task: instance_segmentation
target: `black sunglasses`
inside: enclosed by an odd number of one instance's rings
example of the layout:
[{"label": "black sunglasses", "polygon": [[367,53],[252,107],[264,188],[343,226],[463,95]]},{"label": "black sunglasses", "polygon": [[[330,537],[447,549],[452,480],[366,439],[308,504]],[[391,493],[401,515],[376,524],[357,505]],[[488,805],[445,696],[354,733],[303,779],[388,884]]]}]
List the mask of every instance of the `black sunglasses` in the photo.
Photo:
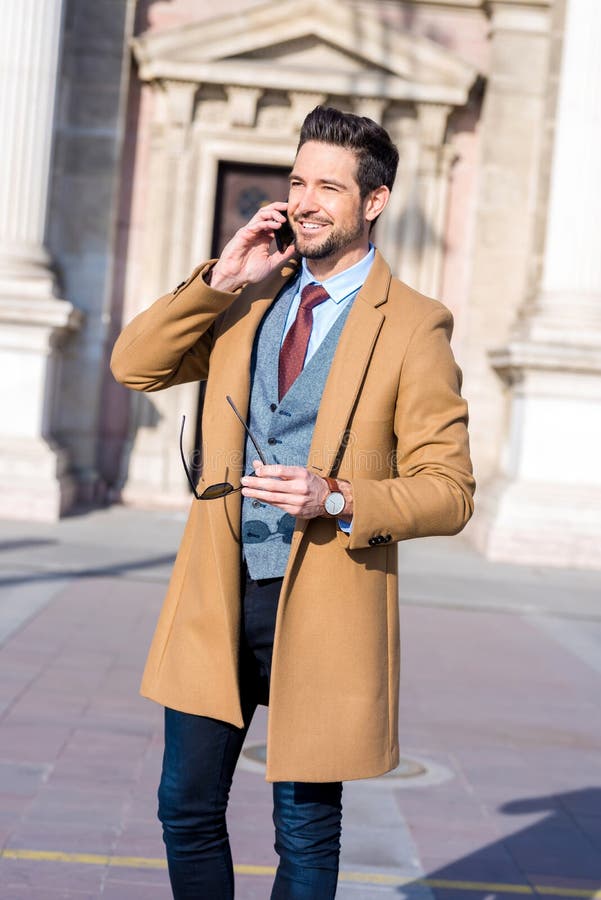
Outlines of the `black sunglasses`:
[{"label": "black sunglasses", "polygon": [[[189,483],[194,496],[198,500],[205,500],[218,499],[241,490],[241,486],[236,488],[228,482],[217,483],[210,485],[199,495],[197,491],[191,474],[186,461],[183,446],[183,438],[185,423],[185,416],[183,414],[179,440],[181,460]],[[231,397],[227,394],[226,399],[244,428],[254,447],[262,463],[266,465],[267,461],[262,451],[255,438],[237,409]]]}]

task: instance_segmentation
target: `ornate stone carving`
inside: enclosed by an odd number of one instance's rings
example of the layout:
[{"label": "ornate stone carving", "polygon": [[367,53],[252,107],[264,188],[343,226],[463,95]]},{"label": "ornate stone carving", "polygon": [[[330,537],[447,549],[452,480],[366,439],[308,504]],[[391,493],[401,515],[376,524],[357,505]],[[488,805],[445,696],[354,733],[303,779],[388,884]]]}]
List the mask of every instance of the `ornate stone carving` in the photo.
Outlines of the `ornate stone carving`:
[{"label": "ornate stone carving", "polygon": [[318,105],[324,104],[327,98],[325,93],[298,91],[289,91],[290,107],[290,114],[289,125],[291,129],[295,133],[299,131],[303,121],[308,113]]},{"label": "ornate stone carving", "polygon": [[389,102],[385,99],[377,97],[366,97],[364,98],[356,98],[353,104],[353,111],[358,115],[366,117],[371,119],[379,124],[383,123],[385,112]]},{"label": "ornate stone carving", "polygon": [[228,98],[228,112],[229,124],[234,127],[239,126],[253,127],[255,124],[257,105],[263,92],[261,88],[235,85],[236,86],[228,85],[226,91]]}]

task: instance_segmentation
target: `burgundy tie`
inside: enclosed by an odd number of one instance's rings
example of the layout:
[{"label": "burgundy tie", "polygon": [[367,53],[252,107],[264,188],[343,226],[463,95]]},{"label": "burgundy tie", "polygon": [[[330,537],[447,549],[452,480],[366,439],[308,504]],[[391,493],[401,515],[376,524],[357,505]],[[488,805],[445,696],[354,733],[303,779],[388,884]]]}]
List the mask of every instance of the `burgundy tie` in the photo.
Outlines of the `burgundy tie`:
[{"label": "burgundy tie", "polygon": [[313,324],[313,308],[328,299],[329,295],[321,285],[313,283],[303,287],[300,304],[295,320],[287,333],[280,351],[278,384],[280,401],[287,392],[303,368]]}]

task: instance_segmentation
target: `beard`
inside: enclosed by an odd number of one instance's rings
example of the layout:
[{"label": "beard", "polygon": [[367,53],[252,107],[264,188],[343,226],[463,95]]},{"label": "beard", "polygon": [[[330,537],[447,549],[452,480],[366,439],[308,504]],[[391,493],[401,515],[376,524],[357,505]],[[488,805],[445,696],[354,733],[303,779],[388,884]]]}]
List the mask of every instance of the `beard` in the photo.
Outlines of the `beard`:
[{"label": "beard", "polygon": [[327,236],[319,243],[303,233],[295,232],[295,247],[300,254],[307,259],[320,260],[336,254],[355,241],[363,234],[364,222],[361,209],[359,210],[355,221],[349,225],[334,227]]}]

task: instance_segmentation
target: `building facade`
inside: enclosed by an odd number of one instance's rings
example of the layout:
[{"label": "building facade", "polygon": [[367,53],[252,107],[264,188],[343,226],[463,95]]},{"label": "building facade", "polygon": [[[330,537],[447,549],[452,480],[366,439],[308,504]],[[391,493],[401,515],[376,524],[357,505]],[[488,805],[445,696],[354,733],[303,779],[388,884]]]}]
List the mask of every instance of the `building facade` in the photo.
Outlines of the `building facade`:
[{"label": "building facade", "polygon": [[[202,398],[199,385],[182,385],[164,394],[132,395],[113,382],[107,369],[111,346],[124,322],[181,281],[196,263],[213,255],[263,201],[285,196],[286,180],[304,115],[320,102],[375,118],[389,130],[400,148],[399,175],[389,208],[377,227],[376,242],[399,278],[446,303],[456,316],[454,344],[470,406],[472,447],[479,488],[477,511],[466,533],[491,558],[544,564],[601,566],[601,479],[595,446],[601,435],[601,255],[595,229],[601,194],[596,190],[601,126],[596,40],[601,36],[601,9],[596,0],[226,0],[216,10],[205,0],[25,0],[19,5],[0,0],[6,26],[0,44],[5,71],[0,102],[9,137],[0,150],[0,355],[2,394],[0,515],[54,519],[78,503],[128,502],[151,507],[188,505],[189,494],[178,453],[180,415],[196,419]],[[189,430],[188,452],[198,438]]]}]

